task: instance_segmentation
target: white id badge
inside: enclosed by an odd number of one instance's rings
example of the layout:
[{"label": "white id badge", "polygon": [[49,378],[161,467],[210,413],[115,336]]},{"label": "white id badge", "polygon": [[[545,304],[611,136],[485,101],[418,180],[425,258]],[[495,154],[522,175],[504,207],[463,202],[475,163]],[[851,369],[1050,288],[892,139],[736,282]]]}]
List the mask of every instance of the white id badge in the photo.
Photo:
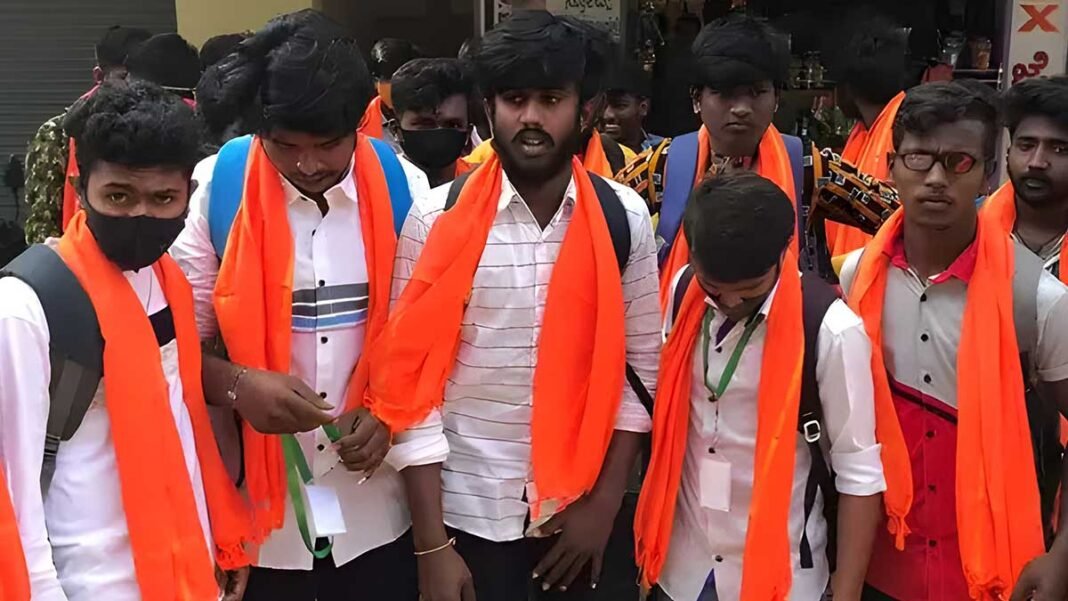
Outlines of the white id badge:
[{"label": "white id badge", "polygon": [[701,460],[700,471],[700,502],[703,507],[712,510],[726,512],[730,510],[731,490],[731,467],[730,463],[714,455]]},{"label": "white id badge", "polygon": [[347,529],[336,490],[330,487],[311,485],[302,486],[302,493],[308,513],[308,523],[312,538],[325,538],[346,533]]}]

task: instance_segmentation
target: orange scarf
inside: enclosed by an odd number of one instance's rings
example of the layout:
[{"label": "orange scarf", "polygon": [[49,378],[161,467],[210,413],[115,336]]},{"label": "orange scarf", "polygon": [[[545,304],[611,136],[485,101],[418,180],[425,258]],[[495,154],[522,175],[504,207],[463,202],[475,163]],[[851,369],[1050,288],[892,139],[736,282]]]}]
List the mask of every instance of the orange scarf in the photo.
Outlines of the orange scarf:
[{"label": "orange scarf", "polygon": [[68,160],[64,179],[61,218],[61,226],[60,231],[65,232],[71,220],[80,207],[78,194],[71,182],[71,178],[79,176],[79,169],[75,158],[76,152],[75,142],[74,138],[68,138],[69,144]]},{"label": "orange scarf", "polygon": [[[792,166],[782,137],[774,125],[770,125],[759,143],[757,154],[756,173],[778,185],[788,196],[796,208],[796,191]],[[673,276],[689,263],[689,247],[683,228],[680,227],[673,247],[665,264],[661,267],[660,304],[662,312],[666,312],[670,298],[669,293]],[[707,127],[702,126],[699,133],[697,166],[694,187],[704,180],[710,165],[711,145],[711,137]],[[794,235],[789,247],[794,256],[798,256],[798,238]]]},{"label": "orange scarf", "polygon": [[383,139],[384,137],[382,104],[383,100],[381,96],[376,96],[369,104],[358,126],[358,133],[378,139]]},{"label": "orange scarf", "polygon": [[[223,337],[232,360],[240,365],[285,374],[290,373],[294,251],[282,179],[257,140],[252,144],[246,175],[243,199],[235,219],[216,284],[214,304]],[[353,172],[357,188],[359,212],[369,278],[369,309],[365,337],[365,355],[385,326],[396,245],[396,237],[387,183],[376,154],[367,136],[358,135]],[[246,479],[258,537],[283,526],[286,484],[280,437],[258,433],[246,423],[243,429]],[[345,411],[360,407],[368,379],[367,363],[362,356],[355,368],[346,393]]]},{"label": "orange scarf", "polygon": [[[105,342],[103,383],[121,486],[121,493],[140,593],[145,601],[172,601],[176,599],[216,599],[218,592],[213,563],[206,544],[180,442],[169,407],[167,386],[160,361],[159,345],[143,306],[119,268],[104,256],[86,225],[86,213],[77,212],[57,249],[92,301]],[[200,343],[195,324],[192,289],[175,262],[165,254],[154,267],[173,316],[177,338],[179,366],[185,404],[191,420],[219,567],[230,570],[249,564],[243,549],[251,531],[247,509],[228,475],[218,450],[202,392]]]},{"label": "orange scarf", "polygon": [[[1013,321],[1012,281],[1014,269],[1014,245],[992,213],[981,212],[977,232],[978,258],[968,288],[957,362],[958,381],[957,524],[963,569],[972,599],[994,599],[1009,593],[1026,563],[1045,551],[1035,470],[1023,466],[1033,465],[1030,431],[1023,393],[1023,381]],[[877,435],[883,446],[883,459],[888,488],[884,498],[891,516],[908,514],[912,495],[911,469],[889,387],[883,348],[883,314],[889,267],[888,247],[903,234],[904,214],[899,210],[886,222],[864,252],[850,295],[850,306],[862,318],[872,343],[872,361],[876,400]],[[898,546],[902,545],[905,531],[898,528]]]},{"label": "orange scarf", "polygon": [[[861,172],[871,176],[878,180],[885,181],[889,179],[889,169],[888,154],[893,151],[893,125],[898,111],[907,93],[901,92],[885,106],[869,130],[859,121],[853,129],[842,155],[842,159],[858,168]],[[828,221],[825,225],[829,249],[832,257],[845,255],[866,245],[873,238],[855,227]]]},{"label": "orange scarf", "polygon": [[0,555],[0,598],[4,601],[29,601],[31,592],[25,558],[21,545],[21,540],[16,517],[8,493],[6,476],[1,468],[0,470],[0,538],[0,548],[5,549]]},{"label": "orange scarf", "polygon": [[[541,514],[540,504],[551,499],[566,504],[593,489],[613,432],[623,385],[625,354],[624,305],[619,271],[606,222],[587,172],[575,158],[572,165],[577,197],[573,220],[569,225],[550,279],[537,363],[533,379],[532,460],[538,499],[532,499],[535,519]],[[393,311],[381,342],[371,351],[372,379],[367,401],[374,411],[397,432],[416,424],[442,403],[446,379],[453,370],[460,341],[461,323],[471,292],[473,279],[498,210],[504,172],[495,156],[473,172],[454,207],[440,216],[430,233],[410,281]]]},{"label": "orange scarf", "polygon": [[[789,250],[768,317],[757,402],[758,420],[753,493],[743,561],[740,601],[780,601],[788,598],[792,581],[788,521],[792,490],[804,349],[801,282],[796,267],[797,257]],[[703,290],[692,281],[683,300],[673,329],[664,348],[658,380],[660,384],[655,405],[652,456],[638,506],[635,523],[636,546],[643,587],[648,588],[657,583],[668,552],[686,450],[691,400],[693,354],[707,307]]]}]

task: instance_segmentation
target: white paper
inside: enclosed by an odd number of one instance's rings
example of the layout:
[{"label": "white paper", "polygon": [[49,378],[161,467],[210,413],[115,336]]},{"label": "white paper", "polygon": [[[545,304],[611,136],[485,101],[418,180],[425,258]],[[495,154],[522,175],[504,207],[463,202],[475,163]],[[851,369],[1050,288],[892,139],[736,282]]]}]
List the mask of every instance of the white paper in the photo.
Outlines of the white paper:
[{"label": "white paper", "polygon": [[726,512],[730,510],[731,490],[731,467],[730,463],[716,456],[702,458],[700,470],[700,498],[702,506],[711,510]]},{"label": "white paper", "polygon": [[308,513],[308,520],[312,538],[325,538],[346,533],[347,529],[342,512],[340,502],[335,489],[331,487],[307,485],[302,488],[302,493]]}]

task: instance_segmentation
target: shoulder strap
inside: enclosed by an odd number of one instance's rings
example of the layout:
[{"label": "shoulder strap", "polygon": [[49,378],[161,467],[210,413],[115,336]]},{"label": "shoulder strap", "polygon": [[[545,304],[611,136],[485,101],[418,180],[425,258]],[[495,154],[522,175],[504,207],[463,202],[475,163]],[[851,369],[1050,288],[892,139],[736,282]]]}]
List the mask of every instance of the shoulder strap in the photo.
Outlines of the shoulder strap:
[{"label": "shoulder strap", "polygon": [[666,167],[664,188],[661,198],[657,236],[664,241],[659,251],[659,260],[662,265],[669,255],[677,236],[689,197],[692,191],[697,169],[699,136],[697,131],[674,138],[667,150],[668,154]]},{"label": "shoulder strap", "polygon": [[679,278],[673,293],[671,312],[672,318],[672,324],[676,320],[683,300],[688,289],[695,275],[692,267],[687,265]]},{"label": "shoulder strap", "polygon": [[612,171],[613,176],[621,171],[626,165],[626,160],[624,152],[620,145],[611,138],[604,134],[598,133],[601,138],[602,146],[604,150],[606,158]]},{"label": "shoulder strap", "polygon": [[631,234],[627,217],[626,210],[618,196],[607,180],[591,171],[589,174],[607,223],[618,265],[621,273],[625,270],[630,255],[631,243]]},{"label": "shoulder strap", "polygon": [[457,202],[464,186],[474,171],[469,171],[458,176],[451,183],[448,191],[445,205],[443,210],[446,211],[450,210]]},{"label": "shoulder strap", "polygon": [[[828,560],[834,565],[833,551],[835,526],[832,516],[836,514],[836,495],[832,473],[820,446],[824,427],[824,414],[817,381],[818,335],[827,312],[838,297],[836,290],[814,272],[805,272],[802,277],[804,343],[804,354],[798,424],[798,430],[806,442],[811,457],[811,466],[806,486],[804,501],[804,521],[806,525],[815,505],[817,491],[823,491],[825,514],[828,518]],[[805,569],[813,567],[812,550],[805,530],[800,543],[800,566]]]},{"label": "shoulder strap", "polygon": [[1015,270],[1013,280],[1013,315],[1018,344],[1021,355],[1031,354],[1036,350],[1038,333],[1037,324],[1037,291],[1044,267],[1040,258],[1017,242],[1014,246],[1015,262]]},{"label": "shoulder strap", "polygon": [[407,177],[399,158],[389,144],[376,138],[368,138],[378,157],[387,181],[393,213],[395,228],[395,233],[399,236],[412,204],[412,199]]},{"label": "shoulder strap", "polygon": [[231,228],[242,199],[249,152],[254,138],[250,134],[229,140],[219,151],[213,171],[208,211],[208,221],[211,240],[217,256],[221,258],[224,254]]},{"label": "shoulder strap", "polygon": [[804,246],[806,227],[806,218],[803,193],[804,187],[804,143],[799,137],[782,134],[782,138],[790,161],[794,184],[797,214],[796,221],[799,243]]},{"label": "shoulder strap", "polygon": [[49,390],[50,401],[41,478],[42,495],[46,497],[54,474],[60,442],[70,440],[80,426],[96,392],[103,374],[103,351],[104,343],[92,303],[77,279],[55,251],[43,245],[34,245],[0,271],[0,277],[11,276],[26,282],[36,293],[44,311],[49,330],[51,376]]}]

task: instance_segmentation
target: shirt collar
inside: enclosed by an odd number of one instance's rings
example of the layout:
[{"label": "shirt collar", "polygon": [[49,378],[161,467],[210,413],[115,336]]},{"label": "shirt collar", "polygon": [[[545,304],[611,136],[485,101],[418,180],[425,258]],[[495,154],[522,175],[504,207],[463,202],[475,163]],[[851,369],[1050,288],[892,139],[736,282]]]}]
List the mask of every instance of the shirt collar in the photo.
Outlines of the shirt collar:
[{"label": "shirt collar", "polygon": [[[334,199],[345,199],[351,202],[357,202],[357,191],[355,182],[353,177],[354,163],[354,159],[350,161],[349,166],[341,180],[336,184],[325,192],[324,196],[328,201]],[[308,200],[285,176],[281,177],[283,184],[283,188],[288,204],[292,204],[304,200]]]},{"label": "shirt collar", "polygon": [[[928,278],[930,283],[935,284],[945,283],[951,278],[955,278],[967,284],[972,276],[976,265],[978,249],[978,235],[974,241],[952,262],[948,268],[941,273]],[[905,271],[911,271],[905,252],[903,229],[884,252],[890,258],[891,264],[895,267]]]},{"label": "shirt collar", "polygon": [[[512,183],[509,178],[506,171],[502,168],[502,178],[501,195],[498,204],[498,212],[502,211],[508,207],[511,203],[516,202],[524,203],[525,202]],[[567,187],[561,209],[572,208],[576,202],[577,190],[573,175]]]}]

